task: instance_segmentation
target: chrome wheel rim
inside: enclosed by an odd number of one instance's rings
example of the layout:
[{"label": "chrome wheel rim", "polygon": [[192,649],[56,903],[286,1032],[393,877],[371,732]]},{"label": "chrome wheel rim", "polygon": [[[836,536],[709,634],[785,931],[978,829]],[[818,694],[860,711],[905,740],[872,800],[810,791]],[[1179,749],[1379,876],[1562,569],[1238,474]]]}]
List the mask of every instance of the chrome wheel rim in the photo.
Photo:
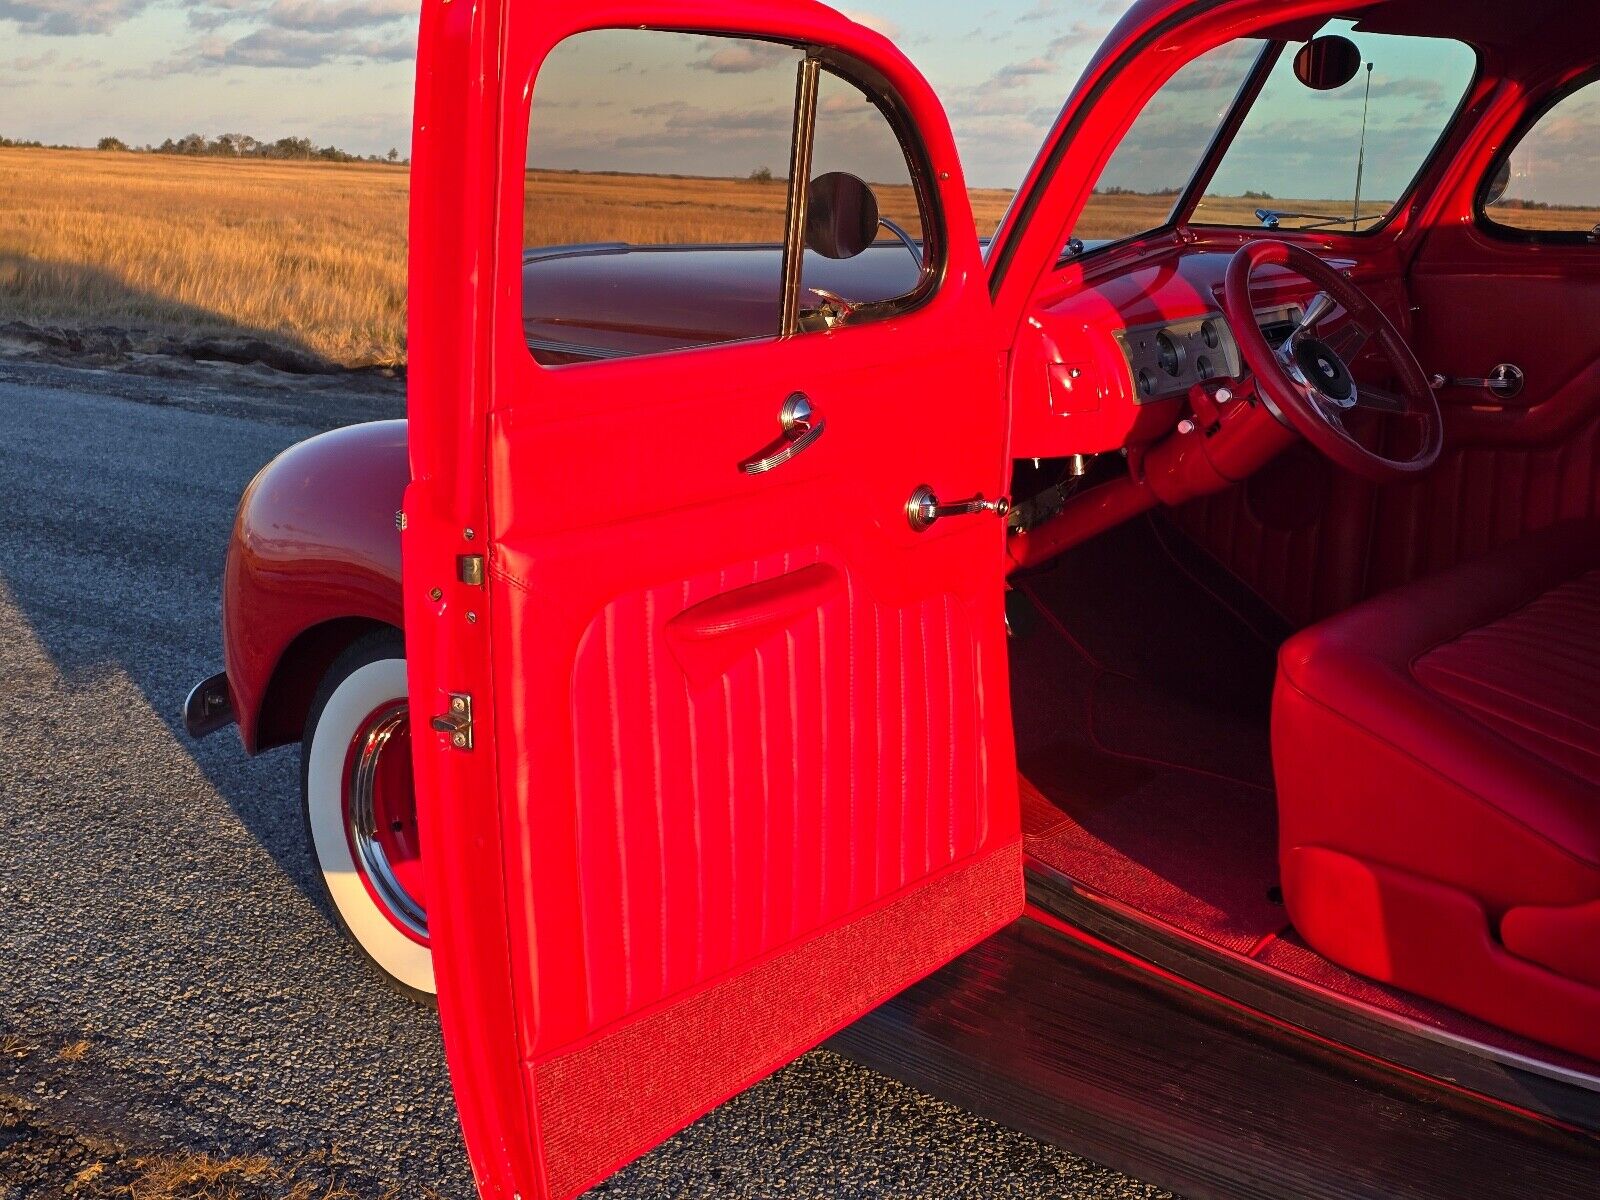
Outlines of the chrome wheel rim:
[{"label": "chrome wheel rim", "polygon": [[417,941],[427,944],[428,929],[419,840],[416,831],[415,795],[410,772],[410,737],[408,705],[398,700],[376,711],[363,723],[352,742],[344,790],[347,831],[355,865],[374,900],[396,927]]}]

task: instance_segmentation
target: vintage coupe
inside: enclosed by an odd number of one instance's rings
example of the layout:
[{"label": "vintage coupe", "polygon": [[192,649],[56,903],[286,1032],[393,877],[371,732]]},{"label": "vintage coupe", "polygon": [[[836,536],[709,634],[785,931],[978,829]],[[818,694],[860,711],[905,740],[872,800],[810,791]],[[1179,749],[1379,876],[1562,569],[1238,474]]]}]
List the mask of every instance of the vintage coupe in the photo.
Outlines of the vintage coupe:
[{"label": "vintage coupe", "polygon": [[[236,721],[248,752],[301,742],[307,832],[339,920],[388,978],[437,1000],[474,1171],[485,1196],[570,1197],[779,1065],[876,1009],[841,1044],[938,1092],[1196,1195],[1595,1194],[1600,1101],[1600,107],[1600,8],[1541,0],[1139,0],[1089,64],[992,242],[981,240],[949,125],[931,89],[887,39],[809,0],[425,0],[413,177],[409,421],[342,429],[289,450],[249,486],[226,567],[223,674],[196,687],[186,717],[197,736]],[[788,171],[767,185],[771,235],[596,238],[590,226],[634,193],[573,198],[582,177],[528,168],[599,139],[577,114],[615,103],[616,75],[649,62],[655,102],[633,111],[712,150],[736,124],[715,89],[775,86]],[[1273,201],[1250,184],[1289,162],[1314,200]],[[883,173],[856,165],[875,137]],[[649,154],[657,134],[613,142]]]}]

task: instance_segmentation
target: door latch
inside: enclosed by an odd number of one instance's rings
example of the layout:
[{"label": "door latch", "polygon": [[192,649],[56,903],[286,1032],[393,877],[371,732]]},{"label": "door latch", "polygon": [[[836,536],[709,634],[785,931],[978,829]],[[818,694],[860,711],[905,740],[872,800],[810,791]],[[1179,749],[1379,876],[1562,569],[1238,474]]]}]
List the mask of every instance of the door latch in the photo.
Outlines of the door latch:
[{"label": "door latch", "polygon": [[942,505],[932,489],[925,484],[914,491],[906,506],[907,519],[915,532],[924,532],[941,519],[954,516],[991,514],[1004,518],[1010,513],[1011,501],[1004,497],[990,501],[979,495],[970,499]]},{"label": "door latch", "polygon": [[448,713],[434,717],[431,724],[435,731],[449,736],[452,747],[459,750],[472,751],[474,741],[473,718],[473,700],[469,694],[451,694]]}]

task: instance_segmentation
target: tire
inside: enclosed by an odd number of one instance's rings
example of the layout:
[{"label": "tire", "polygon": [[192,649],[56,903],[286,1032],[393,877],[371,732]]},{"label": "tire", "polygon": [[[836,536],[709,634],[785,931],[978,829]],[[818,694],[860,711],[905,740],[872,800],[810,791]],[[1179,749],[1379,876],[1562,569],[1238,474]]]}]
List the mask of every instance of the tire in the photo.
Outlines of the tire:
[{"label": "tire", "polygon": [[331,909],[344,932],[393,987],[417,1002],[434,1003],[436,990],[427,930],[426,895],[411,773],[410,736],[404,644],[398,631],[384,631],[359,640],[336,660],[321,683],[311,705],[302,745],[302,806],[308,844]]}]

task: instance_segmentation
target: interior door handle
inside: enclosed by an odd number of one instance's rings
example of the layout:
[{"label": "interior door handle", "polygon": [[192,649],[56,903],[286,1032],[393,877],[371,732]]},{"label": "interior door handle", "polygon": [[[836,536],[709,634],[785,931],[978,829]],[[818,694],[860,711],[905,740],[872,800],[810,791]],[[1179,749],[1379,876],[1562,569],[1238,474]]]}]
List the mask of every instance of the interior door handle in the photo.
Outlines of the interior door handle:
[{"label": "interior door handle", "polygon": [[1485,378],[1459,378],[1437,374],[1432,377],[1431,382],[1435,390],[1441,390],[1447,387],[1487,391],[1502,398],[1514,398],[1523,391],[1526,383],[1525,373],[1514,364],[1500,364]]},{"label": "interior door handle", "polygon": [[937,496],[930,487],[924,485],[914,491],[906,506],[907,518],[913,530],[920,533],[930,528],[939,520],[955,516],[992,514],[1004,518],[1009,514],[1011,505],[1008,498],[1002,497],[996,500],[986,500],[981,494],[973,498],[948,504],[941,504]]},{"label": "interior door handle", "polygon": [[740,471],[752,476],[764,474],[790,461],[815,443],[825,431],[825,421],[816,415],[809,399],[804,393],[795,392],[785,402],[778,418],[783,433],[776,443],[762,451],[759,455],[740,464]]}]

